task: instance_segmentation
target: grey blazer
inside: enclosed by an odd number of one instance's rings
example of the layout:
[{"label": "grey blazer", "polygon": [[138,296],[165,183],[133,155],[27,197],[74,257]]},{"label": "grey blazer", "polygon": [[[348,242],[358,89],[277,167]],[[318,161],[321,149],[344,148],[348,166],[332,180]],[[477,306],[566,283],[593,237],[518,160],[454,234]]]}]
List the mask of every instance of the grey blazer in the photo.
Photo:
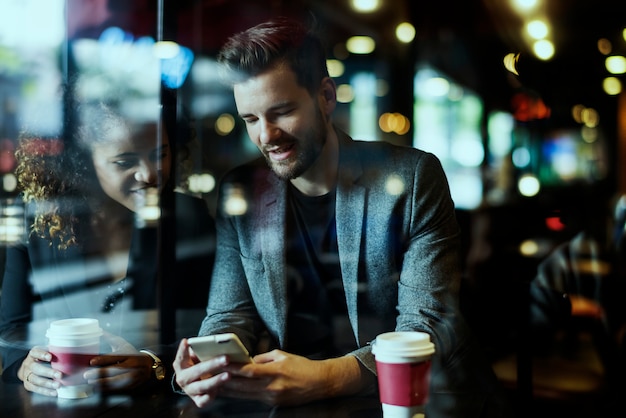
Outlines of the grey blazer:
[{"label": "grey blazer", "polygon": [[[387,143],[355,141],[338,131],[340,141],[336,212],[338,248],[349,318],[357,349],[350,353],[372,372],[377,373],[367,336],[368,323],[362,317],[356,288],[365,283],[377,316],[395,319],[395,330],[421,330],[430,334],[436,347],[431,388],[447,391],[457,385],[443,373],[439,379],[437,370],[446,370],[450,364],[463,363],[470,338],[459,314],[458,295],[460,284],[460,269],[458,247],[460,234],[447,181],[439,161],[434,155],[412,148],[395,146]],[[217,214],[217,251],[206,316],[201,325],[200,336],[230,331],[237,334],[253,353],[263,332],[267,331],[275,347],[282,347],[286,340],[286,320],[287,310],[285,270],[285,227],[287,184],[274,175],[263,160],[259,159],[227,174],[221,182]],[[229,215],[226,209],[232,199],[244,197],[248,208],[242,215]]]}]

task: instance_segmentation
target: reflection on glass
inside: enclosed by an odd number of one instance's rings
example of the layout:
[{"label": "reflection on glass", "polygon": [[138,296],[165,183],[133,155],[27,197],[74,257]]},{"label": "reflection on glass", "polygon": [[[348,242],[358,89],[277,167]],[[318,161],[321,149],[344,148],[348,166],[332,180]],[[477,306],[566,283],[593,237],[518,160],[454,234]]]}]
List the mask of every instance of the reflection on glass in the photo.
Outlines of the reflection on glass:
[{"label": "reflection on glass", "polygon": [[0,246],[14,243],[22,241],[25,236],[24,213],[24,209],[18,200],[10,198],[0,200]]}]

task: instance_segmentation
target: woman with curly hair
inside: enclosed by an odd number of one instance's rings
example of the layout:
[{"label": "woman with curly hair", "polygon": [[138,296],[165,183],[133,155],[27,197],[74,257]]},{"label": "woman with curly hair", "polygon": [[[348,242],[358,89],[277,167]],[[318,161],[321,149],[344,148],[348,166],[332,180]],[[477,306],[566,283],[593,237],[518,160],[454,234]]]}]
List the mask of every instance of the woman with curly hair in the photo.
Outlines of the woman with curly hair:
[{"label": "woman with curly hair", "polygon": [[[46,139],[22,134],[16,152],[18,164],[16,172],[30,230],[26,241],[7,248],[6,264],[0,301],[0,344],[3,348],[3,380],[22,383],[27,390],[57,397],[62,375],[50,367],[51,355],[41,342],[33,343],[26,330],[34,324],[69,317],[97,317],[104,331],[107,351],[91,360],[92,367],[84,377],[101,390],[125,390],[139,387],[151,380],[165,380],[161,366],[172,362],[158,356],[167,356],[169,352],[138,351],[131,336],[124,339],[126,320],[133,310],[149,310],[157,307],[159,270],[159,240],[175,239],[175,263],[165,272],[173,272],[177,277],[164,277],[160,280],[176,281],[176,291],[170,297],[173,306],[180,308],[205,308],[213,260],[215,232],[213,219],[204,200],[180,192],[175,186],[183,183],[194,137],[190,124],[177,118],[176,108],[163,107],[162,123],[134,123],[108,104],[83,104],[77,109],[78,123],[73,135],[63,139]],[[161,218],[174,220],[157,227],[139,216],[144,208],[157,203],[162,209]]]}]

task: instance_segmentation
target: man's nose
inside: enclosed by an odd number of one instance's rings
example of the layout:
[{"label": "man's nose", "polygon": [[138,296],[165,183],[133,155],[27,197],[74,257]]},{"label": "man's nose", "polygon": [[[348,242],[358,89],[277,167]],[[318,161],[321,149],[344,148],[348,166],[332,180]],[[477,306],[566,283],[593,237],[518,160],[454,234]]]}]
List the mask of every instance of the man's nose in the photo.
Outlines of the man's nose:
[{"label": "man's nose", "polygon": [[275,140],[275,139],[280,137],[280,129],[274,124],[268,121],[262,121],[260,130],[261,129],[259,137],[260,143],[264,144],[268,144]]}]

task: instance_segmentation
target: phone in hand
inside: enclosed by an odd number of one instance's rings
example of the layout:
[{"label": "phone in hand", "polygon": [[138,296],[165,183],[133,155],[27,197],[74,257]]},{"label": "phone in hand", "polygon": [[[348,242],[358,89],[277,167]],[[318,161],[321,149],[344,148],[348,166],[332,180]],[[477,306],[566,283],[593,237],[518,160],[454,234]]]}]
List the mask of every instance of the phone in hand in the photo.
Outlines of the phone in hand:
[{"label": "phone in hand", "polygon": [[189,344],[197,356],[202,362],[221,355],[227,355],[232,363],[249,363],[253,361],[249,353],[236,334],[232,333],[221,334],[198,337],[193,337],[188,339]]}]

